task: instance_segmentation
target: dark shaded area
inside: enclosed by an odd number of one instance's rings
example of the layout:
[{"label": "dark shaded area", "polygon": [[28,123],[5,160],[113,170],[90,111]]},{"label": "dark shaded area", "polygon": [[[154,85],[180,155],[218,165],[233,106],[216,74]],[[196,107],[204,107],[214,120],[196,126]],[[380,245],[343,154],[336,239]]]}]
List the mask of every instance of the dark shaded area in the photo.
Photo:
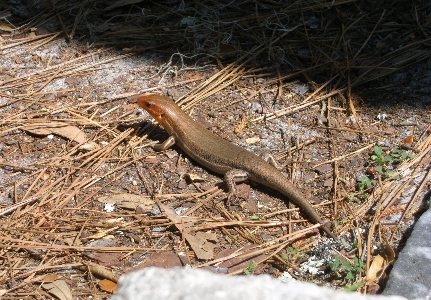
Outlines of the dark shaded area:
[{"label": "dark shaded area", "polygon": [[[69,41],[85,40],[90,45],[118,47],[128,52],[139,52],[150,51],[156,55],[170,57],[170,65],[182,70],[187,65],[202,66],[209,63],[227,64],[233,62],[244,67],[256,69],[256,73],[285,79],[298,76],[303,81],[315,81],[321,84],[331,79],[330,90],[345,89],[349,101],[352,88],[366,99],[372,98],[376,101],[403,101],[407,98],[427,102],[428,84],[431,80],[429,62],[430,55],[431,1],[356,1],[352,0],[315,2],[307,0],[287,1],[182,1],[175,0],[153,1],[124,0],[102,1],[98,0],[78,1],[25,1],[9,0],[0,5],[0,11],[10,14],[7,20],[17,27],[22,26],[27,29],[36,28],[44,32],[62,31]],[[390,99],[381,95],[382,91],[391,91]]]}]

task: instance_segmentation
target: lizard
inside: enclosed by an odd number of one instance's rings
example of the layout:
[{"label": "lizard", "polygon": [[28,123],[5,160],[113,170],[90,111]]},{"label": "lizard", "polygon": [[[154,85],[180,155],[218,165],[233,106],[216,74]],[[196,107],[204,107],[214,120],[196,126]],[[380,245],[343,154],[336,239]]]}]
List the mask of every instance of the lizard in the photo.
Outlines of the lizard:
[{"label": "lizard", "polygon": [[336,240],[339,240],[324,223],[316,211],[303,195],[278,169],[259,156],[214,134],[195,121],[188,115],[171,99],[157,94],[153,94],[138,97],[137,103],[149,113],[167,132],[170,136],[163,142],[152,146],[155,151],[163,151],[176,144],[190,157],[195,161],[213,172],[223,175],[228,188],[228,203],[236,192],[236,183],[248,180],[259,183],[278,191],[304,210],[314,222],[322,224],[321,228],[326,234]]}]

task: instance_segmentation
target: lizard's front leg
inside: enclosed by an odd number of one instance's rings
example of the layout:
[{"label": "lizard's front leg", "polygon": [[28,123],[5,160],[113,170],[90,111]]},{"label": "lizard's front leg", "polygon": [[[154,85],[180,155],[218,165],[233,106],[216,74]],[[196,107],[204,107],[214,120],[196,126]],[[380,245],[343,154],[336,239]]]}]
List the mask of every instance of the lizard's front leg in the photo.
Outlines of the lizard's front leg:
[{"label": "lizard's front leg", "polygon": [[175,137],[172,135],[171,134],[164,142],[157,144],[156,144],[152,146],[155,151],[162,151],[166,150],[175,144]]}]

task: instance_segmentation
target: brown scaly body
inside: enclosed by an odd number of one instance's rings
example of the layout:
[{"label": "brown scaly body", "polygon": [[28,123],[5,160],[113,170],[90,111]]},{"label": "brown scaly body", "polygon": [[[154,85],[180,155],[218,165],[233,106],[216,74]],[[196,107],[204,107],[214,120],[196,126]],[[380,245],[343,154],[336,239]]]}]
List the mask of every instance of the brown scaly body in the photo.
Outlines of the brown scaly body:
[{"label": "brown scaly body", "polygon": [[[150,113],[168,133],[171,136],[161,144],[154,146],[155,150],[164,150],[175,144],[176,144],[189,156],[197,162],[207,168],[217,173],[224,175],[230,191],[229,198],[235,191],[235,182],[243,181],[247,179],[262,184],[278,191],[286,196],[297,205],[304,209],[314,222],[323,224],[323,221],[311,205],[297,188],[276,168],[268,163],[260,157],[254,154],[215,135],[193,120],[170,99],[160,95],[139,96],[138,101],[140,106]],[[327,226],[322,226],[322,229],[332,238],[337,239]]]}]

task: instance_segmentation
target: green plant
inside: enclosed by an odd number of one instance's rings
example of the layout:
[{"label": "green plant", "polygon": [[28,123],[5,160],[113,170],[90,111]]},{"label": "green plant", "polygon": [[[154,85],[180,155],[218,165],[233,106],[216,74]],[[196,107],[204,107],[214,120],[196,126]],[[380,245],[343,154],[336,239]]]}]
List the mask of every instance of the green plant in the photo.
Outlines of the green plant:
[{"label": "green plant", "polygon": [[377,163],[376,170],[386,178],[390,177],[392,175],[392,171],[389,167],[400,163],[408,158],[412,158],[415,156],[410,153],[404,152],[397,146],[392,149],[388,154],[383,154],[383,148],[378,146],[374,146],[373,150],[373,154],[371,155],[371,159]]},{"label": "green plant", "polygon": [[340,275],[338,271],[340,266],[341,266],[341,262],[339,258],[340,257],[336,257],[334,261],[331,261],[328,263],[332,272],[334,272],[339,278],[340,276]]},{"label": "green plant", "polygon": [[292,248],[294,247],[290,246],[287,248],[290,253],[294,255],[297,255],[299,252],[299,247]]},{"label": "green plant", "polygon": [[290,260],[297,260],[303,256],[303,253],[299,252],[299,247],[294,247],[290,246],[286,248],[290,254]]},{"label": "green plant", "polygon": [[355,257],[353,261],[353,265],[346,261],[342,262],[341,261],[339,257],[336,257],[334,261],[331,261],[328,263],[332,272],[334,272],[338,277],[342,277],[341,273],[342,274],[345,275],[344,279],[351,281],[355,279],[357,275],[364,271],[365,264],[359,258]]},{"label": "green plant", "polygon": [[378,172],[386,178],[387,178],[391,177],[392,173],[392,170],[388,169],[383,170],[383,166],[376,166],[376,171]]},{"label": "green plant", "polygon": [[249,275],[255,274],[254,273],[254,272],[258,264],[253,260],[248,264],[248,265],[246,269],[244,269],[244,274]]},{"label": "green plant", "polygon": [[360,191],[362,191],[370,187],[371,187],[372,183],[370,179],[366,176],[364,176],[361,178],[361,182],[358,183],[358,187]]},{"label": "green plant", "polygon": [[358,246],[358,241],[354,241],[350,243],[351,249],[353,250],[357,249],[359,245]]},{"label": "green plant", "polygon": [[[394,172],[392,170],[395,165],[400,163],[408,158],[415,157],[411,154],[403,151],[397,146],[392,149],[389,153],[384,151],[382,147],[376,145],[373,149],[373,152],[370,157],[375,163],[375,168],[376,172],[380,174],[385,178],[390,178]],[[361,192],[371,187],[373,184],[369,177],[363,176],[358,184],[358,189],[360,193],[356,196],[352,192],[348,196],[349,201],[355,201],[357,202],[366,198],[368,196]],[[398,179],[396,177],[391,179]]]},{"label": "green plant", "polygon": [[[350,202],[351,201],[359,203],[361,199],[366,199],[367,196],[365,194],[361,193],[356,196],[355,193],[351,192],[347,195],[347,196]],[[367,188],[368,186],[366,182],[362,182],[358,184],[358,186],[361,191]],[[372,181],[368,182],[371,183],[371,182]]]},{"label": "green plant", "polygon": [[355,291],[361,287],[365,285],[365,283],[363,282],[358,282],[356,283],[355,283],[349,286],[346,285],[344,288],[345,291]]},{"label": "green plant", "polygon": [[373,151],[373,155],[372,153],[371,158],[374,162],[375,160],[379,166],[383,166],[384,165],[388,162],[392,161],[392,157],[389,155],[383,155],[383,148],[378,146],[374,146]]},{"label": "green plant", "polygon": [[347,270],[347,274],[345,278],[345,279],[350,280],[351,280],[355,279],[357,275],[364,271],[365,264],[359,258],[355,257],[353,261],[353,265],[350,265],[347,261],[343,263],[343,267],[346,272]]},{"label": "green plant", "polygon": [[400,148],[397,146],[392,149],[391,154],[390,154],[394,162],[395,163],[399,163],[407,159],[408,158],[413,158],[414,156],[413,154],[405,152],[402,152]]}]

